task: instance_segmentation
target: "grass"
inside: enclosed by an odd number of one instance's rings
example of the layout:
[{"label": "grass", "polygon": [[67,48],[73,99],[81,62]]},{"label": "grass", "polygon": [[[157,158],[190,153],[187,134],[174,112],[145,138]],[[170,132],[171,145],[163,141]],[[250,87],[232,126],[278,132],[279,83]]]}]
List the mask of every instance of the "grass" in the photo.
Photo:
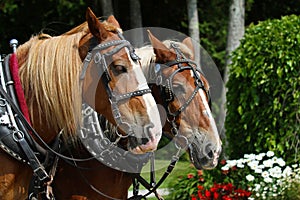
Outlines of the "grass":
[{"label": "grass", "polygon": [[[176,164],[173,170],[165,180],[159,188],[169,188],[169,184],[173,182],[178,182],[177,177],[182,176],[186,176],[188,172],[192,167],[189,161],[183,161],[179,160]],[[158,182],[165,172],[170,162],[171,161],[161,160],[155,160],[155,172],[156,182]],[[150,167],[148,163],[143,169],[141,175],[143,178],[149,182],[150,178],[150,174],[149,171]],[[141,190],[145,189],[141,184],[140,186],[140,190]],[[155,198],[146,198],[149,200],[153,200],[157,198]],[[132,186],[131,186],[129,190],[132,190]]]}]

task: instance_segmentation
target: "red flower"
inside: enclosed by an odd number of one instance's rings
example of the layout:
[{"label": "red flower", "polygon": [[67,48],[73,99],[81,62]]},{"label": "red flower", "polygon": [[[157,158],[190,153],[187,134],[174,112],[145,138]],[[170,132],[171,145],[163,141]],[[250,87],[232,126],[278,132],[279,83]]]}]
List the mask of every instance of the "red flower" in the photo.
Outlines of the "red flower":
[{"label": "red flower", "polygon": [[225,175],[227,175],[229,172],[229,170],[222,170],[221,173]]},{"label": "red flower", "polygon": [[225,165],[226,164],[226,160],[224,159],[220,161],[221,166],[222,165]]},{"label": "red flower", "polygon": [[203,191],[204,189],[205,188],[201,185],[198,185],[197,187],[199,191]]},{"label": "red flower", "polygon": [[205,182],[205,179],[201,177],[202,178],[199,178],[200,183],[201,182]]},{"label": "red flower", "polygon": [[194,177],[194,175],[190,173],[187,175],[188,180],[189,179],[190,179]]},{"label": "red flower", "polygon": [[234,191],[237,196],[242,197],[250,197],[251,196],[251,192],[241,189],[237,189]]},{"label": "red flower", "polygon": [[197,200],[197,199],[193,194],[191,196],[191,200]]},{"label": "red flower", "polygon": [[205,197],[211,197],[211,194],[209,190],[205,190]]},{"label": "red flower", "polygon": [[236,168],[238,167],[234,166],[230,169],[234,171],[238,169]]},{"label": "red flower", "polygon": [[198,172],[197,170],[198,176],[202,176],[203,175],[203,171],[202,170],[198,170]]},{"label": "red flower", "polygon": [[222,196],[222,200],[234,200],[232,198],[226,195],[224,196]]},{"label": "red flower", "polygon": [[216,199],[218,199],[219,198],[219,194],[216,192],[213,193],[213,198]]},{"label": "red flower", "polygon": [[232,191],[234,187],[233,187],[232,183],[229,183],[225,185],[224,184],[222,188],[227,191]]}]

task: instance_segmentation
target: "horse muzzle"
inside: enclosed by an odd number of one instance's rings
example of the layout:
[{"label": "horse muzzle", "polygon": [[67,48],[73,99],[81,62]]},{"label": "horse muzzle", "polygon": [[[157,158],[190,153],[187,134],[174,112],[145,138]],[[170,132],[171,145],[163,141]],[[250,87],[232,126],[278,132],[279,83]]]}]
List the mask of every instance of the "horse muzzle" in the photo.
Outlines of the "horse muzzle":
[{"label": "horse muzzle", "polygon": [[221,148],[219,145],[215,145],[211,143],[207,143],[203,145],[200,147],[194,143],[191,143],[189,146],[189,150],[190,158],[192,162],[197,169],[202,169],[207,170],[215,168],[217,166],[219,157],[221,153]]},{"label": "horse muzzle", "polygon": [[141,154],[154,151],[158,148],[157,147],[161,135],[159,131],[157,132],[153,124],[151,123],[142,127],[140,126],[133,126],[131,127],[133,132],[129,137],[128,135],[128,150],[136,154]]}]

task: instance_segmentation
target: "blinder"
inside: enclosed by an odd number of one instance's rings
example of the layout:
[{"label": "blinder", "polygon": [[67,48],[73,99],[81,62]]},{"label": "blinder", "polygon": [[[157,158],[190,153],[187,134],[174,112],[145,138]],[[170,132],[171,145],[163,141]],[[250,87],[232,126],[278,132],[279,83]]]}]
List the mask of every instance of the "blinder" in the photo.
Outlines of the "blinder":
[{"label": "blinder", "polygon": [[[208,103],[210,108],[211,106],[211,97],[209,91],[204,87],[204,83],[201,79],[200,74],[204,76],[202,71],[197,65],[194,61],[191,60],[186,58],[180,50],[178,46],[173,43],[172,42],[171,47],[175,49],[176,55],[176,60],[172,61],[162,64],[156,64],[155,67],[156,80],[156,84],[161,86],[160,87],[161,93],[163,94],[165,102],[164,105],[168,112],[168,114],[174,118],[178,116],[182,111],[184,111],[196,95],[199,89],[200,89],[204,90],[208,98]],[[173,101],[176,96],[174,93],[173,80],[176,74],[185,70],[190,70],[193,72],[194,78],[195,79],[194,83],[196,87],[191,95],[176,112],[172,112],[169,107],[169,103]],[[175,70],[169,77],[163,78],[162,71],[163,69],[174,66],[174,65],[178,65],[178,69]],[[186,66],[182,66],[183,63],[189,64]]]}]

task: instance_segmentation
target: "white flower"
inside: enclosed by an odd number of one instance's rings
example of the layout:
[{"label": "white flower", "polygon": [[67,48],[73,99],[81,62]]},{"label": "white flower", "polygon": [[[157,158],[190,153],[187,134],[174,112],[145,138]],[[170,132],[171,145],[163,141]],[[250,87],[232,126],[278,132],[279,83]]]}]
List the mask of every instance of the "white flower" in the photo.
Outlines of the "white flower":
[{"label": "white flower", "polygon": [[237,163],[237,167],[240,168],[244,168],[244,164],[242,163]]},{"label": "white flower", "polygon": [[287,177],[291,175],[292,173],[292,168],[288,166],[283,170],[283,175],[282,173],[283,177]]},{"label": "white flower", "polygon": [[226,161],[229,168],[236,166],[236,160],[228,160]]},{"label": "white flower", "polygon": [[261,160],[263,159],[264,155],[260,154],[255,156],[256,160],[260,161]]},{"label": "white flower", "polygon": [[281,172],[282,172],[280,167],[278,166],[273,167],[275,168],[270,168],[269,170],[270,176],[274,177],[275,178],[280,178],[281,176]]},{"label": "white flower", "polygon": [[259,163],[259,161],[253,160],[248,163],[246,164],[253,170],[255,170],[257,167]]},{"label": "white flower", "polygon": [[293,168],[297,168],[298,166],[298,164],[293,164],[292,166]]},{"label": "white flower", "polygon": [[274,156],[274,152],[273,151],[269,151],[266,153],[267,157],[271,157]]},{"label": "white flower", "polygon": [[261,189],[261,185],[259,184],[255,184],[255,191],[259,191]]},{"label": "white flower", "polygon": [[265,179],[264,177],[264,182],[268,183],[272,183],[272,178],[268,177],[266,177]]},{"label": "white flower", "polygon": [[277,161],[278,165],[282,167],[285,166],[286,162],[281,158],[278,158]]},{"label": "white flower", "polygon": [[224,165],[221,169],[221,170],[225,171],[229,170],[229,166],[228,165]]},{"label": "white flower", "polygon": [[264,169],[266,167],[262,164],[260,165],[258,165],[257,168],[260,169]]},{"label": "white flower", "polygon": [[266,154],[267,153],[260,153],[259,156],[264,157]]},{"label": "white flower", "polygon": [[277,163],[278,159],[275,155],[272,159],[273,163]]},{"label": "white flower", "polygon": [[273,161],[270,159],[268,160],[263,161],[263,165],[266,167],[272,167],[273,165]]},{"label": "white flower", "polygon": [[270,177],[269,176],[269,172],[267,171],[263,171],[265,172],[262,172],[261,176],[264,178]]},{"label": "white flower", "polygon": [[250,174],[246,176],[246,178],[248,181],[252,181],[256,178],[252,175]]},{"label": "white flower", "polygon": [[255,173],[259,173],[259,174],[263,172],[262,169],[261,169],[258,168],[254,170]]},{"label": "white flower", "polygon": [[256,154],[246,154],[245,153],[244,158],[252,160],[254,160],[256,156],[254,155]]}]

